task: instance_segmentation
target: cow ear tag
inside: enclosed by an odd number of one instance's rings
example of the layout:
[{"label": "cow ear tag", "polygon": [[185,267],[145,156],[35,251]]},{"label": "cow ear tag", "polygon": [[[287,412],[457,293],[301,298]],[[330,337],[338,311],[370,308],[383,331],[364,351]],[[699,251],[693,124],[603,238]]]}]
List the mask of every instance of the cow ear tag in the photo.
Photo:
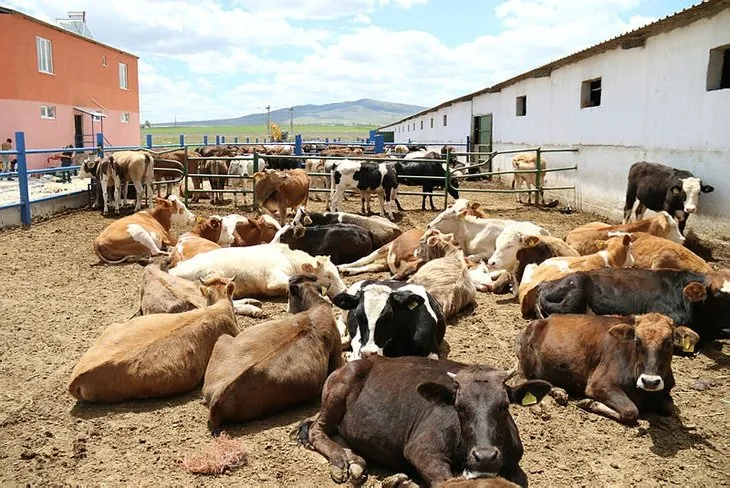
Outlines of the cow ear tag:
[{"label": "cow ear tag", "polygon": [[418,307],[418,302],[415,300],[409,300],[407,304],[407,306],[409,310],[413,310]]},{"label": "cow ear tag", "polygon": [[537,399],[533,394],[528,391],[523,397],[521,401],[522,406],[527,406],[532,405],[537,403]]},{"label": "cow ear tag", "polygon": [[324,296],[327,294],[327,287],[323,286],[321,286],[320,291],[321,295]]},{"label": "cow ear tag", "polygon": [[678,188],[673,188],[672,190],[673,194],[677,195],[678,193],[679,195],[680,191]]},{"label": "cow ear tag", "polygon": [[694,345],[689,337],[685,337],[682,342],[682,348],[684,352],[694,352]]}]

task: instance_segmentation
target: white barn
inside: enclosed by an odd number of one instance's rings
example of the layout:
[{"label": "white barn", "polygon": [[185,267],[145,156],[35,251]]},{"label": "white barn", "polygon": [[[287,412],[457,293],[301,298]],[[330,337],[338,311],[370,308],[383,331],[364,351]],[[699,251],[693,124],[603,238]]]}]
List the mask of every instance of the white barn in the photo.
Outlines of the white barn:
[{"label": "white barn", "polygon": [[[730,175],[730,0],[710,0],[643,27],[481,90],[446,102],[381,128],[379,132],[393,132],[394,141],[420,143],[464,143],[469,136],[475,150],[505,150],[529,147],[555,148],[576,147],[580,152],[546,155],[551,167],[578,165],[578,172],[548,173],[546,187],[575,182],[578,207],[615,218],[622,216],[628,169],[636,161],[651,161],[689,170],[715,188],[714,193],[702,195],[699,213],[688,222],[711,224],[722,233],[730,230],[730,187],[724,178]],[[511,155],[495,157],[494,171],[511,169]]]}]

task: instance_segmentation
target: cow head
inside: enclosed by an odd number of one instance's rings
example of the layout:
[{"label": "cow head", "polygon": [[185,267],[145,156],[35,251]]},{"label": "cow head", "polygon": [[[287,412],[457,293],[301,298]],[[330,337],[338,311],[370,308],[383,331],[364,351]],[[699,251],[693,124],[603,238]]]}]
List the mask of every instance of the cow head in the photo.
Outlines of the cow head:
[{"label": "cow head", "polygon": [[414,252],[415,257],[427,261],[443,257],[453,250],[456,246],[454,243],[454,238],[453,234],[445,234],[436,229],[430,229],[423,235],[419,241],[419,246]]},{"label": "cow head", "polygon": [[666,219],[666,223],[668,227],[667,236],[666,234],[665,238],[670,240],[681,245],[683,245],[685,241],[685,238],[682,234],[679,229],[678,223],[676,219],[666,211],[662,211],[658,214]]},{"label": "cow head", "polygon": [[216,243],[220,242],[222,227],[222,218],[219,216],[212,216],[207,219],[200,216],[195,219],[196,223],[193,232],[201,237]]},{"label": "cow head", "polygon": [[665,197],[665,204],[664,208],[672,209],[679,220],[683,220],[686,214],[691,214],[696,212],[698,206],[700,193],[710,193],[714,191],[714,187],[707,185],[703,185],[701,179],[696,177],[686,177],[678,180],[676,184],[669,188]]},{"label": "cow head", "polygon": [[730,336],[730,270],[723,269],[707,275],[707,281],[703,283],[697,281],[691,282],[684,287],[684,294],[702,313],[704,324],[699,324],[702,328],[703,339],[712,339],[718,336]]},{"label": "cow head", "polygon": [[459,213],[467,207],[470,203],[468,199],[457,199],[453,205],[440,213],[430,222],[426,225],[428,229],[437,229],[443,232],[454,232],[456,229],[456,221]]},{"label": "cow head", "polygon": [[610,328],[608,332],[611,337],[623,343],[630,349],[633,367],[632,375],[637,388],[647,391],[659,391],[664,389],[664,382],[671,371],[671,362],[674,342],[684,340],[683,330],[679,326],[675,329],[672,319],[663,315],[655,313],[649,313],[631,318],[627,318],[627,322],[618,324]]},{"label": "cow head", "polygon": [[[466,452],[463,475],[468,478],[494,476],[503,469],[506,456],[512,461],[520,461],[522,453],[518,432],[509,411],[509,403],[526,406],[538,403],[551,389],[551,384],[541,380],[529,380],[513,388],[505,383],[512,373],[481,366],[469,366],[455,373],[449,373],[442,383],[423,383],[418,386],[418,393],[428,400],[442,406],[453,406],[459,419],[461,431],[461,443]],[[510,448],[515,449],[515,443],[520,447],[516,460],[514,452],[504,452]]]},{"label": "cow head", "polygon": [[325,302],[329,302],[327,295],[329,286],[318,282],[317,276],[312,274],[302,274],[291,277],[289,280],[288,295],[289,295],[287,311],[293,314],[309,310],[313,306]]},{"label": "cow head", "polygon": [[305,263],[301,265],[301,272],[307,274],[312,274],[316,275],[321,283],[328,287],[328,296],[331,297],[346,290],[346,286],[341,278],[337,267],[333,264],[328,256],[315,256],[315,263]]},{"label": "cow head", "polygon": [[162,206],[170,210],[171,220],[174,223],[185,224],[189,224],[195,221],[195,216],[176,195],[171,195],[165,199],[159,198],[155,198],[155,207]]},{"label": "cow head", "polygon": [[235,232],[237,231],[239,223],[248,222],[246,217],[236,214],[231,214],[221,218],[222,223],[221,226],[222,228],[218,244],[224,247],[229,247],[235,242]]},{"label": "cow head", "polygon": [[540,241],[539,236],[522,234],[518,229],[507,226],[498,236],[495,242],[495,251],[489,259],[487,263],[490,268],[512,270],[517,264],[517,255],[521,248],[535,247]]},{"label": "cow head", "polygon": [[235,277],[229,280],[229,279],[218,277],[212,277],[207,279],[201,280],[200,291],[202,295],[206,298],[207,305],[212,305],[222,300],[227,300],[232,304],[231,300],[235,290]]},{"label": "cow head", "polygon": [[306,226],[311,225],[312,221],[307,212],[306,207],[300,206],[297,210],[293,219],[292,218],[292,223]]},{"label": "cow head", "polygon": [[598,254],[604,259],[606,267],[628,267],[634,265],[634,259],[631,253],[631,243],[634,238],[631,234],[620,232],[612,232],[608,234],[608,239],[604,241],[599,240],[594,242],[595,247],[599,250]]},{"label": "cow head", "polygon": [[97,173],[97,169],[100,162],[101,162],[101,158],[93,158],[86,157],[83,161],[80,166],[79,177],[84,178],[91,178],[96,177]]}]

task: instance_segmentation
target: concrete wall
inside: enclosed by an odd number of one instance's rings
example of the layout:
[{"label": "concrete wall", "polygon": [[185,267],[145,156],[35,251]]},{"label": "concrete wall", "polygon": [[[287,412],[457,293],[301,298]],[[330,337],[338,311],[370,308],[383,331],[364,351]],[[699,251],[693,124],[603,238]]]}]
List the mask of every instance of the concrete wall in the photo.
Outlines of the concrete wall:
[{"label": "concrete wall", "polygon": [[[82,192],[46,201],[31,204],[31,214],[34,221],[39,218],[48,217],[67,210],[83,208],[88,206],[89,202],[88,192]],[[20,207],[6,208],[0,209],[0,229],[19,226],[21,225],[20,212]]]}]

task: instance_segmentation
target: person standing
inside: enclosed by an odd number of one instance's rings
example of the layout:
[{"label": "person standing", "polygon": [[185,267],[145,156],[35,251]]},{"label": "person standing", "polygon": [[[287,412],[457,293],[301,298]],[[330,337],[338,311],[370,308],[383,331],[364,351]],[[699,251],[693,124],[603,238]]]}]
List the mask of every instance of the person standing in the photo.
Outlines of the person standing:
[{"label": "person standing", "polygon": [[[61,167],[68,167],[72,165],[73,159],[73,153],[70,151],[65,151],[61,153]],[[65,183],[71,183],[71,170],[61,171],[61,180],[58,182]],[[65,149],[69,149],[74,147],[71,145],[65,146]]]},{"label": "person standing", "polygon": [[[3,154],[1,157],[2,164],[2,168],[0,168],[0,171],[5,172],[11,172],[10,159],[10,154]],[[8,139],[0,144],[0,151],[8,151],[12,150],[12,141],[9,137]],[[9,182],[12,179],[9,174],[8,178]]]}]

